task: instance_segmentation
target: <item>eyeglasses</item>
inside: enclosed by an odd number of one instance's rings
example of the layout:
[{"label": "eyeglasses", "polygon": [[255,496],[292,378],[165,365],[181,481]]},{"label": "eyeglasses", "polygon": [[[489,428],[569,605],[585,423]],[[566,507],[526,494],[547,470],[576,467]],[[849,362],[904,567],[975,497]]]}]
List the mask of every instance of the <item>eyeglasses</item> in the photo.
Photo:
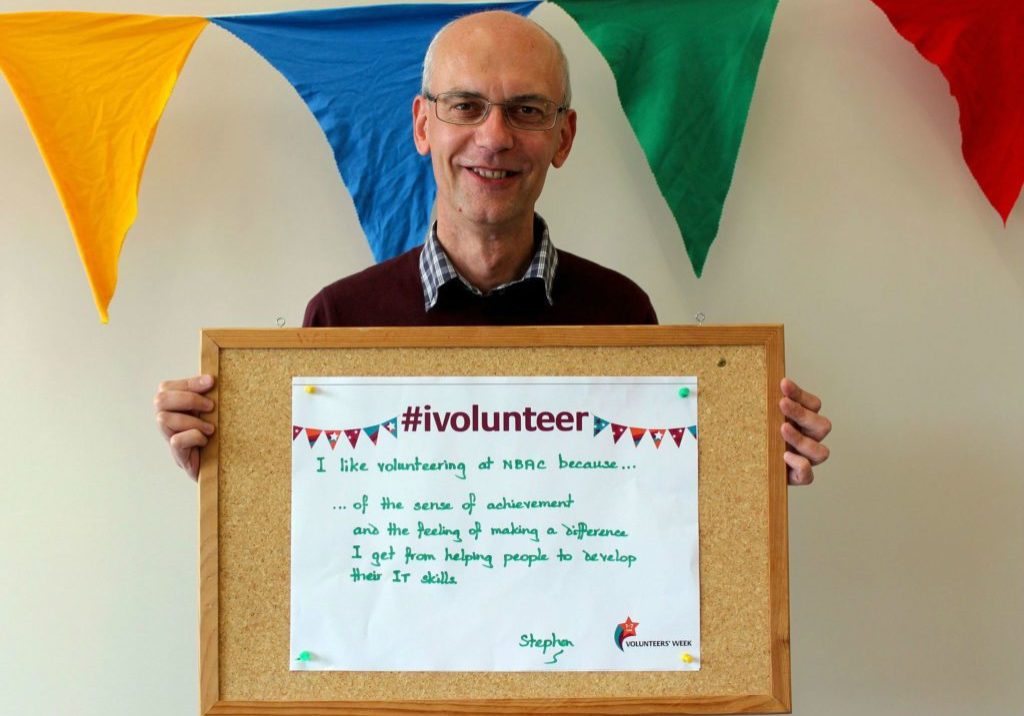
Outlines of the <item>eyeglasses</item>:
[{"label": "eyeglasses", "polygon": [[438,95],[423,94],[426,99],[434,103],[436,117],[443,122],[458,125],[476,125],[484,122],[493,106],[500,106],[510,127],[526,130],[540,131],[549,129],[554,126],[558,114],[569,109],[543,97],[530,97],[501,102],[493,102],[473,93],[459,92],[446,92]]}]

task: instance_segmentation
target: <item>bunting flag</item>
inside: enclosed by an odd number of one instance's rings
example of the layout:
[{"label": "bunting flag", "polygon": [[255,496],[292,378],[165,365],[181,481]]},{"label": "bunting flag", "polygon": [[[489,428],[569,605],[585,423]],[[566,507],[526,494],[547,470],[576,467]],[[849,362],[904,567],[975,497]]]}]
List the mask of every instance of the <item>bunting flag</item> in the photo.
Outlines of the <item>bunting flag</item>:
[{"label": "bunting flag", "polygon": [[305,430],[309,443],[310,447],[312,448],[320,436],[323,430],[312,428],[307,427]]},{"label": "bunting flag", "polygon": [[669,429],[669,433],[672,438],[677,446],[679,447],[684,436],[686,431],[685,428],[673,428]]},{"label": "bunting flag", "polygon": [[629,429],[635,446],[639,446],[639,445],[645,434],[647,434],[647,429],[640,427],[630,427]]},{"label": "bunting flag", "polygon": [[692,426],[688,426],[687,430],[688,430],[695,439],[697,438],[697,427],[698,426],[694,425]]},{"label": "bunting flag", "polygon": [[397,434],[398,430],[397,425],[397,417],[394,417],[380,424],[388,433],[390,433],[393,437],[397,438]]},{"label": "bunting flag", "polygon": [[665,429],[656,429],[652,428],[649,431],[656,448],[660,448],[660,445],[663,439],[665,433]]},{"label": "bunting flag", "polygon": [[361,224],[377,262],[395,256],[424,242],[436,189],[429,157],[418,156],[412,138],[411,103],[420,89],[422,59],[433,35],[452,19],[481,10],[502,9],[526,15],[538,5],[540,0],[529,3],[389,5],[209,18],[253,48],[291,83],[314,115],[331,145],[340,174],[352,197]]},{"label": "bunting flag", "polygon": [[136,218],[138,192],[145,163],[160,118],[192,46],[208,22],[202,18],[68,12],[0,14],[0,70],[5,75],[25,115],[66,212],[102,323],[109,321],[108,308],[116,287],[118,259],[125,236]]},{"label": "bunting flag", "polygon": [[613,442],[617,444],[619,440],[626,431],[628,426],[617,424],[612,423]]},{"label": "bunting flag", "polygon": [[944,0],[940,2],[925,0],[873,0],[885,13],[899,34],[912,43],[924,58],[939,67],[949,84],[951,93],[959,105],[963,157],[985,196],[1006,223],[1024,184],[1024,3],[1019,0]]},{"label": "bunting flag", "polygon": [[359,437],[362,431],[358,429],[348,429],[344,430],[344,434],[350,443],[353,448],[356,446]]},{"label": "bunting flag", "polygon": [[303,432],[303,428],[301,426],[297,426],[293,425],[293,441]]},{"label": "bunting flag", "polygon": [[341,434],[341,430],[326,430],[325,434],[332,450],[334,450],[339,439]]},{"label": "bunting flag", "polygon": [[594,436],[596,436],[602,431],[609,425],[609,421],[603,419],[595,415],[594,418]]},{"label": "bunting flag", "polygon": [[369,438],[374,445],[376,445],[379,433],[380,426],[378,423],[377,425],[369,426],[363,428],[363,430]]},{"label": "bunting flag", "polygon": [[621,103],[651,167],[654,177],[676,220],[695,273],[700,277],[711,245],[716,236],[735,165],[760,63],[778,0],[555,0],[578,24],[608,62],[615,77]]}]

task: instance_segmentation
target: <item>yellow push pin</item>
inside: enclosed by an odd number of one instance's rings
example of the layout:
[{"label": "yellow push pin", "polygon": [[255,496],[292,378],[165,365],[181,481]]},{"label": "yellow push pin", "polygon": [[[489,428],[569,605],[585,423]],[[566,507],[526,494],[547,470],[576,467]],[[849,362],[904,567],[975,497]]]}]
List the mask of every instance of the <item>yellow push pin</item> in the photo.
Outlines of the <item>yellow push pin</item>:
[{"label": "yellow push pin", "polygon": [[686,652],[681,655],[681,659],[684,663],[691,664],[694,660],[693,656]]},{"label": "yellow push pin", "polygon": [[307,385],[305,388],[305,392],[309,394],[312,394],[316,392],[316,390],[315,386],[311,385]]}]

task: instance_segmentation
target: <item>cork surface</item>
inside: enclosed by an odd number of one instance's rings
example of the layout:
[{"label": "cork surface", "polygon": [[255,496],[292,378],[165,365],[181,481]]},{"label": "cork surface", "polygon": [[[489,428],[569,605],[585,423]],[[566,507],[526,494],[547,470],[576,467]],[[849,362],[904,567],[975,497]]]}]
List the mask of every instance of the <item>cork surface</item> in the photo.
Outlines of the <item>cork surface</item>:
[{"label": "cork surface", "polygon": [[[609,698],[679,698],[772,693],[772,631],[770,590],[768,426],[777,420],[767,414],[768,369],[765,345],[731,345],[426,347],[278,348],[220,347],[217,366],[219,398],[216,532],[218,565],[217,598],[218,697],[220,701],[353,701]],[[702,669],[698,672],[539,672],[493,673],[293,672],[289,671],[291,380],[296,375],[424,376],[439,375],[697,375],[699,382],[699,489]]]}]

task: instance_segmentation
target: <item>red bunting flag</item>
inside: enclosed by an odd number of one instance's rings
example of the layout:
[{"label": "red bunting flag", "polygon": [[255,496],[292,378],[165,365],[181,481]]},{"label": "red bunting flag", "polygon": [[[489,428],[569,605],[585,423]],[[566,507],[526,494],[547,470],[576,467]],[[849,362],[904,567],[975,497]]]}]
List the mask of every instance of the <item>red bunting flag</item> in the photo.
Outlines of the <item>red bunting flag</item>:
[{"label": "red bunting flag", "polygon": [[1024,30],[1024,1],[1012,0],[874,0],[900,34],[915,46],[922,56],[942,71],[959,106],[963,156],[984,194],[1006,223],[1024,184]]},{"label": "red bunting flag", "polygon": [[641,441],[643,437],[647,432],[647,428],[637,427],[630,427],[629,429],[634,442],[635,446],[638,446]]},{"label": "red bunting flag", "polygon": [[656,447],[659,448],[662,441],[665,433],[665,429],[655,429],[651,428],[649,431],[652,438]]},{"label": "red bunting flag", "polygon": [[681,428],[675,428],[669,429],[669,433],[672,438],[676,443],[677,447],[681,445],[681,442],[685,433],[685,428],[679,427]]},{"label": "red bunting flag", "polygon": [[323,430],[319,429],[310,428],[306,427],[305,430],[307,437],[309,441],[310,447],[313,447]]},{"label": "red bunting flag", "polygon": [[623,425],[617,424],[612,423],[613,442],[617,443],[627,429],[627,426]]},{"label": "red bunting flag", "polygon": [[359,437],[361,433],[361,429],[348,429],[344,431],[346,437],[349,441],[353,448],[355,447]]},{"label": "red bunting flag", "polygon": [[293,442],[298,436],[298,435],[302,433],[303,429],[301,426],[299,426],[293,425]]},{"label": "red bunting flag", "polygon": [[334,450],[338,441],[340,437],[341,431],[339,430],[326,430],[325,433],[330,445],[331,449]]}]

